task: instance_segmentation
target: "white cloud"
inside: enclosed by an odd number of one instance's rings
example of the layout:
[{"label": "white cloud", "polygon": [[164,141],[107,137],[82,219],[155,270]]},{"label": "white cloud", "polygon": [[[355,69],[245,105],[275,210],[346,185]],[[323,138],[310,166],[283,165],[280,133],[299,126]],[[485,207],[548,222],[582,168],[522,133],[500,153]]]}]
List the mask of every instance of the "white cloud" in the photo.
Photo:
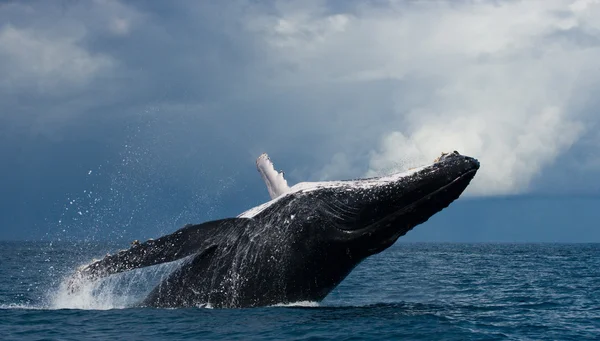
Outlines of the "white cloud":
[{"label": "white cloud", "polygon": [[130,29],[130,23],[126,19],[118,17],[114,17],[116,18],[111,18],[109,25],[109,28],[114,34],[119,35],[126,35],[129,33]]},{"label": "white cloud", "polygon": [[94,0],[92,3],[92,8],[87,10],[88,11],[78,8],[81,14],[86,14],[93,13],[94,15],[93,21],[97,21],[99,31],[102,31],[103,28],[108,30],[112,34],[117,36],[126,37],[136,28],[144,24],[146,19],[142,13],[134,9],[131,3],[114,0]]},{"label": "white cloud", "polygon": [[[578,141],[591,121],[600,120],[597,116],[587,114],[579,109],[582,96],[592,84],[597,87],[600,71],[596,66],[600,56],[600,44],[585,43],[581,40],[600,42],[600,4],[596,1],[552,1],[460,2],[418,2],[390,1],[387,6],[360,5],[345,14],[325,10],[324,1],[302,9],[279,6],[277,14],[252,18],[248,27],[263,37],[268,47],[269,61],[280,68],[270,82],[279,86],[311,87],[315,84],[326,84],[322,97],[329,96],[326,87],[337,88],[358,84],[368,85],[387,81],[392,99],[374,104],[370,110],[347,110],[344,121],[332,125],[361,120],[376,136],[371,136],[381,144],[371,146],[368,175],[405,168],[430,161],[444,151],[456,150],[480,158],[482,168],[470,192],[477,194],[501,194],[525,192],[533,179]],[[368,161],[351,146],[341,148],[319,175],[334,178],[353,164]],[[360,127],[348,125],[351,134],[360,135]],[[336,130],[339,126],[322,128]],[[346,98],[351,104],[356,98]],[[319,112],[326,117],[332,113]]]},{"label": "white cloud", "polygon": [[0,81],[0,87],[9,92],[24,90],[30,93],[52,94],[87,85],[92,79],[113,66],[114,61],[108,56],[100,54],[93,54],[78,45],[85,32],[75,32],[76,34],[57,36],[47,36],[38,31],[26,29],[20,29],[10,25],[5,25],[0,30],[0,61],[4,75]]}]

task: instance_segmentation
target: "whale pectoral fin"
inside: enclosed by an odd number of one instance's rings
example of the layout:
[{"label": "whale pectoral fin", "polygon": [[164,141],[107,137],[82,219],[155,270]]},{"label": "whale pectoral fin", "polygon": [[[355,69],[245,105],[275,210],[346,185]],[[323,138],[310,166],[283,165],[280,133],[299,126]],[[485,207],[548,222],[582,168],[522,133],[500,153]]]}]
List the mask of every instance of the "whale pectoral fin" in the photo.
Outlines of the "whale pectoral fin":
[{"label": "whale pectoral fin", "polygon": [[277,172],[274,167],[272,162],[267,154],[263,153],[257,158],[256,162],[257,168],[267,187],[271,199],[275,199],[281,195],[286,193],[291,190],[284,177],[284,171]]},{"label": "whale pectoral fin", "polygon": [[72,278],[96,279],[108,276],[114,274],[135,269],[174,261],[191,255],[203,249],[207,241],[207,236],[212,235],[212,229],[217,229],[224,223],[230,220],[240,218],[231,218],[194,225],[188,225],[171,234],[162,237],[155,240],[149,240],[143,243],[133,244],[131,248],[119,252],[113,255],[108,255],[102,259],[80,268]]}]

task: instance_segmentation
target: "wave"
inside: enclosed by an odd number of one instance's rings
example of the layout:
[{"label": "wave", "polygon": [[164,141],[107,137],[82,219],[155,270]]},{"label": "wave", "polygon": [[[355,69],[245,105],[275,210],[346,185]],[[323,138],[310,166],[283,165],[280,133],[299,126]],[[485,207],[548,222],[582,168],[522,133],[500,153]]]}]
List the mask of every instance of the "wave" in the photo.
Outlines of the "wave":
[{"label": "wave", "polygon": [[299,302],[284,303],[280,303],[269,306],[272,307],[305,307],[312,308],[319,307],[321,306],[319,302],[311,301],[297,301]]},{"label": "wave", "polygon": [[9,304],[0,304],[0,310],[18,309],[25,310],[45,310],[48,308],[47,307],[31,305],[32,304],[21,304],[11,303]]}]

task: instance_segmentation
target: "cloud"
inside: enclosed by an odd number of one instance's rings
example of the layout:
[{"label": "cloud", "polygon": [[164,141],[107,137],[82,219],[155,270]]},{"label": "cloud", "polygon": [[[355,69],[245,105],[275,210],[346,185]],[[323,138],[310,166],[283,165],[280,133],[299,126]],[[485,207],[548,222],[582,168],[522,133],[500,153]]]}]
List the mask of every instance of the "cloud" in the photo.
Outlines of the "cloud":
[{"label": "cloud", "polygon": [[30,96],[63,96],[75,93],[80,93],[98,79],[112,74],[119,66],[118,58],[112,56],[112,51],[94,48],[93,42],[108,36],[127,36],[135,26],[143,24],[143,15],[117,1],[96,0],[85,5],[81,3],[64,4],[60,6],[44,2],[8,3],[0,7],[0,19],[3,23],[0,27],[0,71],[5,75],[0,82],[3,92],[18,93],[26,93]]},{"label": "cloud", "polygon": [[19,29],[11,25],[6,25],[0,29],[0,61],[3,70],[4,76],[0,82],[0,87],[4,91],[13,92],[25,89],[42,94],[51,94],[87,85],[92,79],[113,66],[114,61],[108,56],[100,54],[92,54],[77,44],[85,33],[80,31],[71,36],[47,37],[43,33],[25,29]]},{"label": "cloud", "polygon": [[[600,4],[596,1],[404,1],[331,3],[317,0],[295,3],[284,1],[258,2],[238,0],[226,6],[194,1],[137,3],[98,0],[87,4],[77,3],[58,6],[45,2],[24,5],[16,3],[0,7],[0,17],[6,24],[0,28],[0,71],[7,76],[0,80],[2,113],[15,112],[7,122],[46,131],[51,135],[72,134],[64,127],[89,125],[96,131],[122,124],[148,107],[159,108],[157,127],[179,127],[146,132],[155,142],[177,135],[178,146],[190,145],[199,150],[240,150],[239,155],[215,152],[214,164],[227,163],[223,159],[241,157],[252,165],[251,155],[268,152],[291,181],[349,178],[386,173],[429,162],[442,152],[454,150],[480,158],[483,166],[471,190],[473,194],[487,195],[528,192],[532,184],[553,167],[567,167],[555,163],[571,151],[596,148],[598,118],[594,109],[599,100],[589,93],[600,91],[598,61],[600,57]],[[576,160],[586,172],[596,172],[596,153],[580,153]],[[164,150],[167,159],[179,150]]]},{"label": "cloud", "polygon": [[92,113],[97,112],[98,108],[112,104],[134,94],[133,90],[121,91],[124,84],[123,78],[132,73],[124,68],[120,60],[110,50],[95,47],[95,42],[105,37],[117,36],[121,37],[133,30],[134,26],[142,22],[141,17],[116,1],[94,1],[87,4],[79,3],[65,3],[60,6],[51,3],[34,1],[8,3],[0,6],[0,77],[0,118],[2,125],[0,133],[20,138],[41,134],[51,139],[60,139],[68,126],[79,126],[87,124]]},{"label": "cloud", "polygon": [[[591,87],[597,89],[600,72],[596,65],[600,57],[599,2],[592,1],[421,2],[389,1],[388,6],[361,5],[342,13],[327,9],[323,1],[301,9],[281,6],[275,14],[250,21],[251,28],[261,32],[269,48],[271,60],[282,72],[271,81],[281,86],[309,87],[319,84],[334,88],[385,83],[393,102],[374,103],[370,111],[348,109],[341,125],[353,130],[348,133],[359,137],[362,129],[346,122],[359,122],[373,133],[364,141],[370,148],[367,175],[381,174],[429,162],[444,151],[456,150],[479,158],[483,166],[470,193],[486,195],[526,192],[532,180],[578,142],[590,124],[600,119],[582,109],[580,104]],[[353,164],[364,162],[364,150],[356,154],[356,142],[336,150],[332,159],[319,174],[334,177],[343,174]],[[323,90],[322,95],[326,98],[331,90]],[[346,102],[356,102],[356,98],[346,98]]]},{"label": "cloud", "polygon": [[0,148],[4,164],[0,185],[5,190],[3,222],[8,236],[23,234],[19,227],[36,225],[46,230],[50,221],[58,221],[65,198],[79,197],[83,190],[91,190],[104,200],[85,214],[99,226],[80,219],[73,227],[82,233],[96,227],[97,235],[126,233],[119,226],[153,235],[179,226],[184,223],[230,216],[269,199],[254,166],[254,158],[267,151],[279,169],[283,169],[290,185],[301,181],[351,178],[391,172],[431,161],[441,152],[455,150],[478,157],[483,165],[470,190],[475,195],[526,193],[597,194],[600,165],[600,96],[600,6],[599,1],[497,1],[249,1],[211,2],[194,0],[137,2],[98,0],[85,2],[28,1],[0,3]]}]

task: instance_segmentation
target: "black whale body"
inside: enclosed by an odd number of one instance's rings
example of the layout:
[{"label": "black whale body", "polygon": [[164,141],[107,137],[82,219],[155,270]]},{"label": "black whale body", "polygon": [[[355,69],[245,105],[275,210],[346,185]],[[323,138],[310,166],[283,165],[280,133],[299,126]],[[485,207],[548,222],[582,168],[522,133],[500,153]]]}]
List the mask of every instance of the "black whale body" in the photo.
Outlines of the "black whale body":
[{"label": "black whale body", "polygon": [[91,280],[128,270],[188,258],[144,299],[140,306],[169,307],[183,307],[209,304],[215,307],[251,307],[302,301],[320,301],[330,292],[364,259],[389,247],[401,236],[447,206],[461,195],[479,168],[478,160],[455,153],[444,155],[440,160],[409,175],[336,182],[307,190],[292,191],[240,217],[189,225],[169,235],[137,245],[89,265],[78,271],[79,276]]}]

